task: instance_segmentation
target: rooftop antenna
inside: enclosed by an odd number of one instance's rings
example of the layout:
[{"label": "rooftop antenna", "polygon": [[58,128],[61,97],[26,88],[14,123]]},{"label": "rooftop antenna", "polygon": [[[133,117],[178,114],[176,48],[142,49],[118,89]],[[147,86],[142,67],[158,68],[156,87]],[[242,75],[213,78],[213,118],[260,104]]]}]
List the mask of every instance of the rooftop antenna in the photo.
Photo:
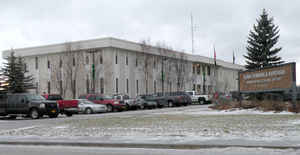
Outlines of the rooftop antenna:
[{"label": "rooftop antenna", "polygon": [[194,54],[194,28],[193,19],[193,15],[191,12],[191,34],[192,48],[192,54]]}]

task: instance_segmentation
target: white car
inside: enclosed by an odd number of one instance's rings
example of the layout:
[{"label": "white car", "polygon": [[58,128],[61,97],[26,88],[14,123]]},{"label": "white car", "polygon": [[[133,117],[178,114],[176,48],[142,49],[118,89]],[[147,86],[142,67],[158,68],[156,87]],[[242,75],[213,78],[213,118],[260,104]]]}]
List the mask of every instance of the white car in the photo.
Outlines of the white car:
[{"label": "white car", "polygon": [[86,99],[78,99],[79,114],[80,113],[91,114],[96,113],[107,112],[107,107],[105,105],[99,104],[94,103]]}]

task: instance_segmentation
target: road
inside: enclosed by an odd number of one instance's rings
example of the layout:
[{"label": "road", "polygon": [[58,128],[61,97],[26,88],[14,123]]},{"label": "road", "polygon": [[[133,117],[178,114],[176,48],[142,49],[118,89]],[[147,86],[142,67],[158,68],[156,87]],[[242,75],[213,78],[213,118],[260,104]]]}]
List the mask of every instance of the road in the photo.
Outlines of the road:
[{"label": "road", "polygon": [[163,149],[139,149],[129,148],[131,149],[125,148],[106,148],[84,147],[79,147],[45,146],[8,146],[0,145],[0,155],[41,155],[39,154],[48,155],[55,155],[59,154],[68,155],[100,155],[180,155],[184,154],[193,155],[200,155],[198,154],[205,155],[251,155],[255,154],[274,155],[283,155],[281,154],[290,155],[295,155],[300,154],[300,150],[294,150],[290,149],[284,150],[264,149],[260,148],[219,148],[209,149],[187,150]]}]

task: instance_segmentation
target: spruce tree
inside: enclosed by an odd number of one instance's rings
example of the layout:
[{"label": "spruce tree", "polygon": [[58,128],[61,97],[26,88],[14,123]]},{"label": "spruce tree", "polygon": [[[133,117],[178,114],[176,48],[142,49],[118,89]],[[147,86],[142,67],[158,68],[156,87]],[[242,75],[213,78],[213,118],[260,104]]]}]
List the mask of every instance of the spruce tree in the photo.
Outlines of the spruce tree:
[{"label": "spruce tree", "polygon": [[25,64],[22,57],[17,57],[15,56],[13,50],[8,58],[6,58],[7,61],[4,65],[1,71],[2,78],[3,80],[1,86],[1,92],[4,93],[22,93],[26,92],[30,89],[33,89],[34,87],[33,83],[33,79],[32,75],[26,75],[27,70],[26,72]]},{"label": "spruce tree", "polygon": [[263,11],[258,20],[257,18],[257,25],[253,25],[253,32],[251,29],[247,42],[248,44],[246,48],[248,52],[247,53],[247,54],[243,56],[246,58],[246,68],[249,69],[257,69],[269,66],[272,66],[277,65],[283,63],[283,61],[281,61],[281,57],[277,56],[278,52],[282,49],[281,47],[277,48],[273,46],[278,42],[279,36],[279,28],[273,24],[273,18],[269,18],[267,13],[265,9],[263,9]]}]

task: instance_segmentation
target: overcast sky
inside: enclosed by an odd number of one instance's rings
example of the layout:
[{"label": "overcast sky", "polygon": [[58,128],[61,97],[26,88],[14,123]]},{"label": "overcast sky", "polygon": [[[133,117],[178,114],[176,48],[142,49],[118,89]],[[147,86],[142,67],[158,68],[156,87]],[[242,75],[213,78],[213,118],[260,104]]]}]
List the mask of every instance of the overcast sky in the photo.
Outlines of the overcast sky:
[{"label": "overcast sky", "polygon": [[[91,39],[105,37],[114,37],[139,42],[144,39],[150,39],[152,43],[163,42],[177,50],[183,50],[191,53],[191,13],[193,14],[195,30],[195,53],[204,56],[213,57],[213,46],[215,46],[218,59],[232,62],[232,52],[235,51],[237,63],[244,64],[244,60],[243,56],[246,52],[245,45],[246,47],[247,36],[261,13],[263,8],[267,10],[270,16],[274,17],[274,23],[280,27],[280,38],[277,46],[283,47],[280,55],[284,60],[289,62],[294,61],[300,63],[300,1],[294,0],[285,1],[279,0],[117,0],[18,0],[0,0],[0,51],[12,48],[18,48],[80,40]],[[300,70],[298,73],[297,83],[300,84]],[[300,64],[296,66],[300,69]]]}]

